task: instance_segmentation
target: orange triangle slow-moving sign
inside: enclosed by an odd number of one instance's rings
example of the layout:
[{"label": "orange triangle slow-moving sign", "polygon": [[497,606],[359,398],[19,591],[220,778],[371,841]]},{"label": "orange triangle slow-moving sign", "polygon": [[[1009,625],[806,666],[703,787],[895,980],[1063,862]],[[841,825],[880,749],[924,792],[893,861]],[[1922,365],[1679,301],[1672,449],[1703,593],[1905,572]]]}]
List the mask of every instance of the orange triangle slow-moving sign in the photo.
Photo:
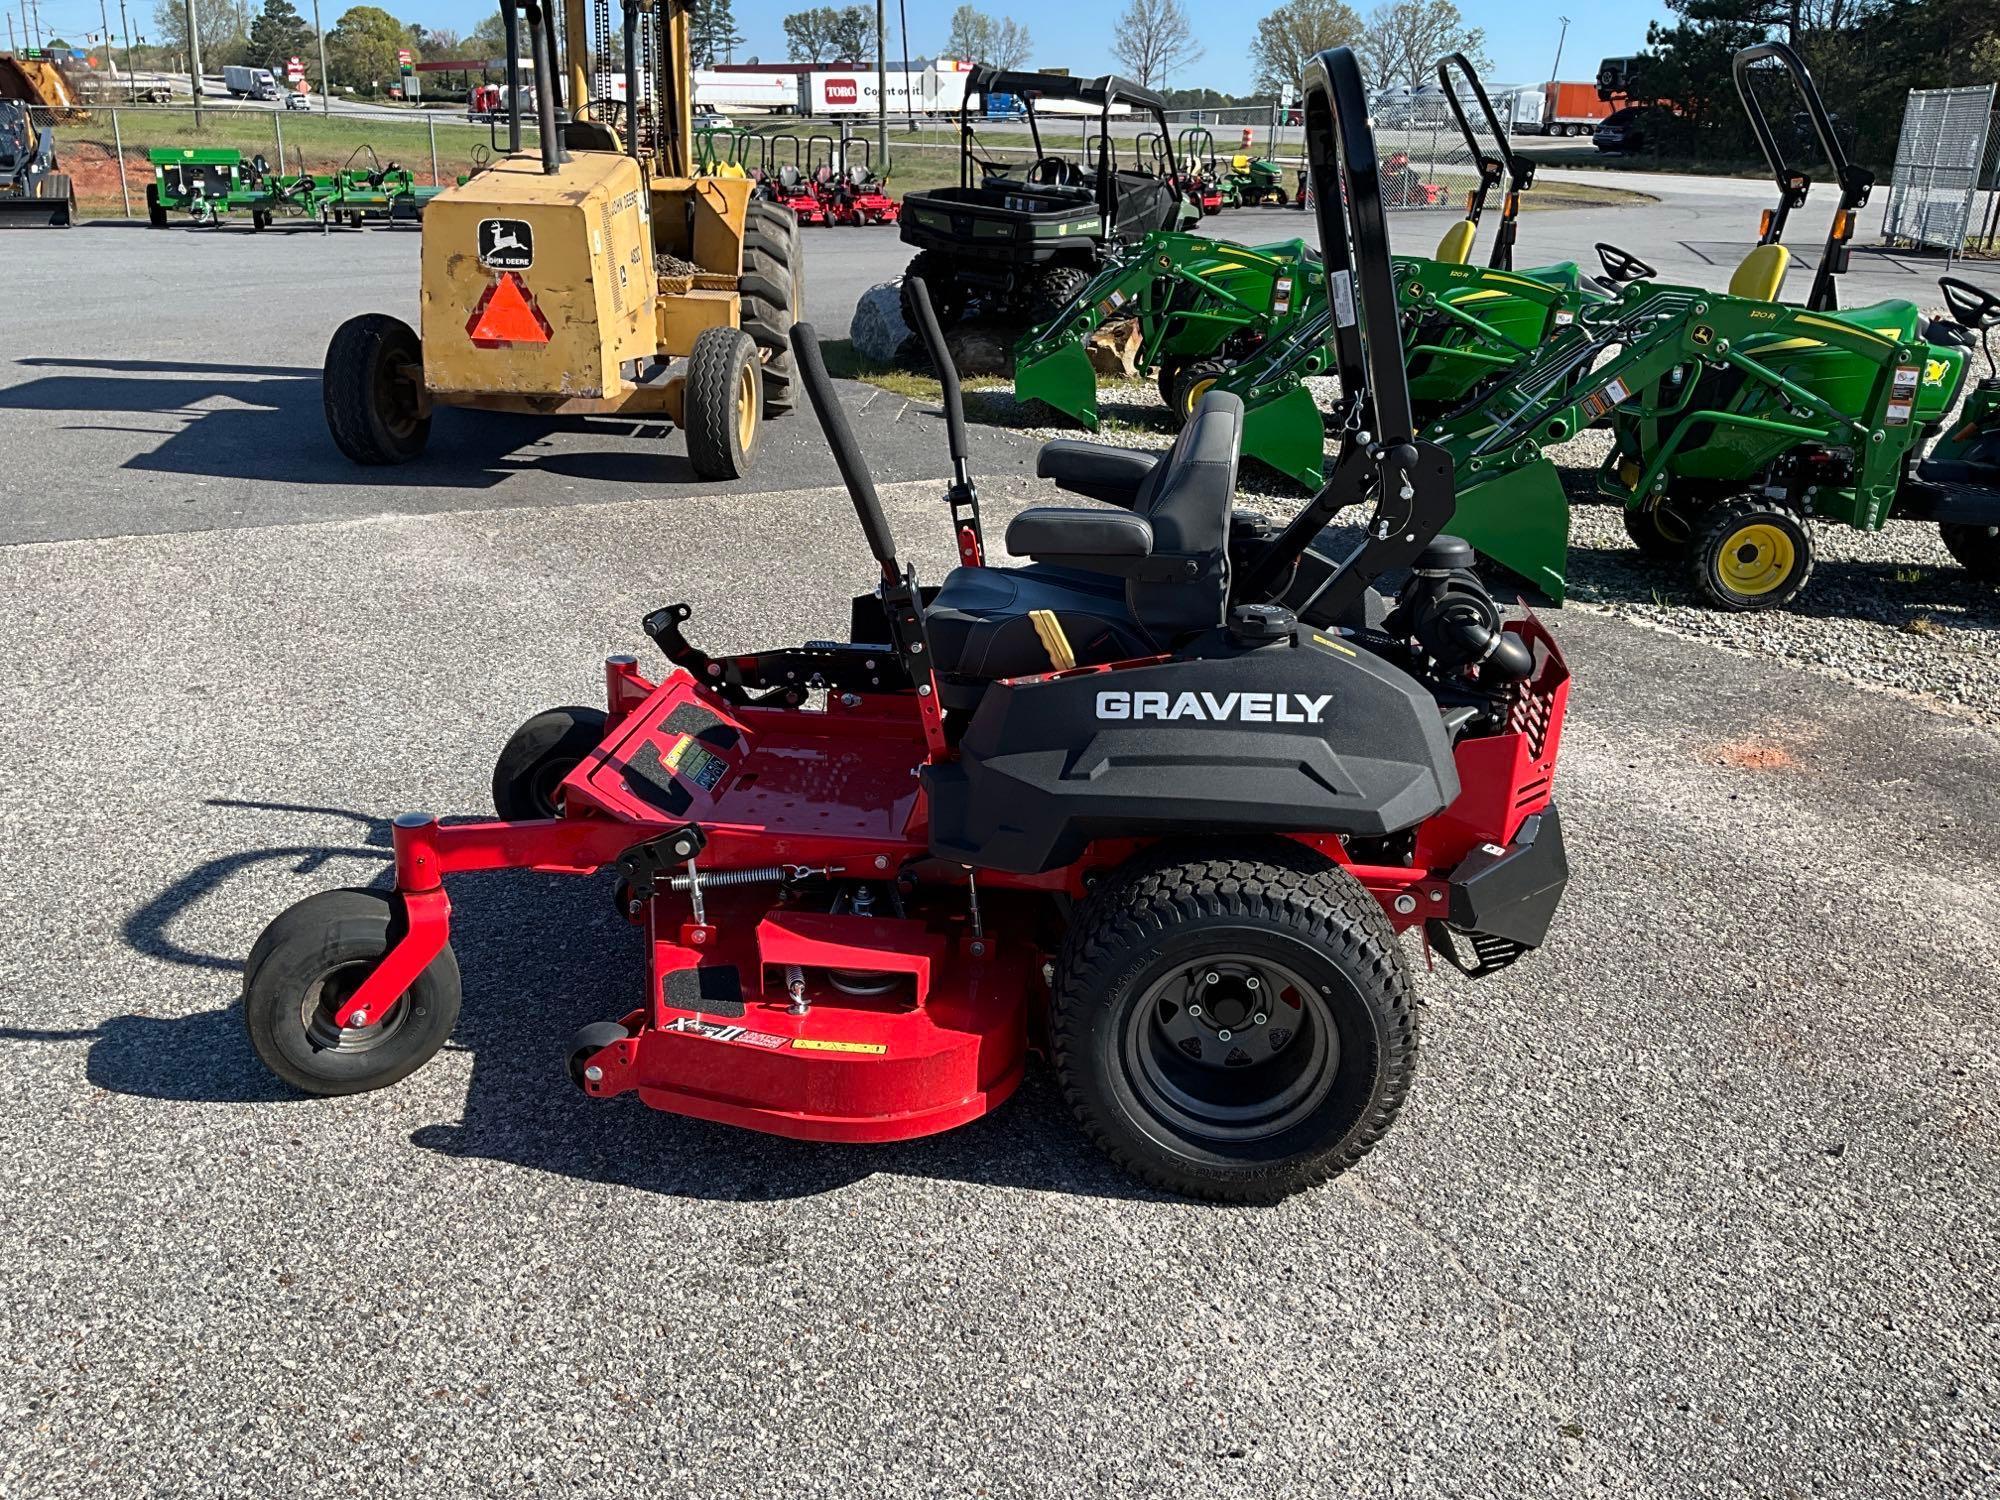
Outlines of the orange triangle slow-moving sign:
[{"label": "orange triangle slow-moving sign", "polygon": [[475,346],[488,347],[519,343],[547,344],[553,331],[519,276],[513,272],[502,272],[482,296],[467,324],[467,332]]}]

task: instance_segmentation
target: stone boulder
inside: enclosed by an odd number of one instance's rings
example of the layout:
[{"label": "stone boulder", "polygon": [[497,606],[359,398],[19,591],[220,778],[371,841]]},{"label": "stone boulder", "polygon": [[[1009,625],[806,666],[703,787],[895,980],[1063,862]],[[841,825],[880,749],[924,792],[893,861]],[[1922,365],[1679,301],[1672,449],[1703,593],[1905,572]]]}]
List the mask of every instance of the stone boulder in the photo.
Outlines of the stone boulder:
[{"label": "stone boulder", "polygon": [[850,340],[857,355],[862,359],[884,367],[896,365],[912,332],[904,319],[901,306],[899,281],[874,286],[864,292],[856,306],[850,328]]}]

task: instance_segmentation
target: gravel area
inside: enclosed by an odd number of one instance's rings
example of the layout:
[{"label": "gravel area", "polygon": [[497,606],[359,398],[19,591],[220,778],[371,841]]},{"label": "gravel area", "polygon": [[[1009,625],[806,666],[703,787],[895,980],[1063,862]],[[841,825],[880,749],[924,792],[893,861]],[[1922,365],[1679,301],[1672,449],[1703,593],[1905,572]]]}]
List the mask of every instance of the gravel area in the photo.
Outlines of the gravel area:
[{"label": "gravel area", "polygon": [[[1842,525],[1816,525],[1817,565],[1807,588],[1788,611],[1732,615],[1704,605],[1678,568],[1643,557],[1627,539],[1619,510],[1592,495],[1593,475],[1610,448],[1610,433],[1594,429],[1551,451],[1573,502],[1569,606],[1596,608],[1689,638],[1891,691],[1916,694],[1949,710],[2000,724],[2000,589],[1969,577],[1945,549],[1932,525],[1896,520],[1874,534]],[[1151,383],[1105,382],[1099,389],[1104,439],[1133,447],[1168,447],[1175,436]],[[1004,391],[976,392],[967,410],[979,420],[1023,427],[1039,439],[1077,435],[1074,426],[1046,426],[1046,412],[1026,407]],[[1239,493],[1281,514],[1300,503],[1305,493],[1286,477],[1251,461],[1240,475]],[[1307,383],[1324,410],[1331,404],[1335,381],[1320,378]]]}]

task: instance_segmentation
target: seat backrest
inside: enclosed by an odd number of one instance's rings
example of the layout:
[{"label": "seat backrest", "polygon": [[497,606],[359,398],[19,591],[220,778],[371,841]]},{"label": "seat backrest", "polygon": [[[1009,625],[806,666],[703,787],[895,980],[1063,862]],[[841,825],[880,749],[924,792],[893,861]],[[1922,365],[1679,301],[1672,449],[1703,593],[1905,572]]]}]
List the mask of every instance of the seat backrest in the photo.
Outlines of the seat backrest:
[{"label": "seat backrest", "polygon": [[1158,472],[1157,481],[1142,489],[1133,507],[1153,528],[1153,556],[1181,556],[1196,562],[1194,577],[1163,582],[1133,580],[1127,584],[1127,601],[1133,615],[1154,638],[1164,644],[1176,636],[1222,624],[1226,614],[1229,575],[1226,544],[1240,452],[1243,408],[1240,398],[1229,392],[1212,390],[1204,396]]},{"label": "seat backrest", "polygon": [[1727,293],[1734,297],[1770,302],[1777,301],[1791,261],[1791,250],[1782,244],[1762,244],[1753,248],[1744,258],[1730,280]]},{"label": "seat backrest", "polygon": [[1476,226],[1470,219],[1463,219],[1452,225],[1440,240],[1434,258],[1441,262],[1455,264],[1469,264],[1476,233]]}]

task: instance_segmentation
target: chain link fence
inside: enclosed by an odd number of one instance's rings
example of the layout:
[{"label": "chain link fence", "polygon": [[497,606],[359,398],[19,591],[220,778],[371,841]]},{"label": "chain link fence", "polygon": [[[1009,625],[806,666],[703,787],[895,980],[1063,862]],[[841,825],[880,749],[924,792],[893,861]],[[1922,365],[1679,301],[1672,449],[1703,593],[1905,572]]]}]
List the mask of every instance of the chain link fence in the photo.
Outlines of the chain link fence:
[{"label": "chain link fence", "polygon": [[1946,250],[1952,256],[1964,249],[1973,228],[1973,206],[1986,156],[1996,86],[1911,91],[1908,98],[1881,229],[1886,242]]},{"label": "chain link fence", "polygon": [[[80,216],[136,218],[146,215],[146,187],[155,180],[149,150],[193,147],[238,149],[246,162],[261,154],[274,172],[328,174],[347,166],[364,167],[395,162],[411,169],[420,184],[444,186],[472,168],[477,150],[506,150],[506,124],[473,123],[461,114],[411,111],[407,117],[204,106],[197,121],[193,107],[94,106],[85,110],[33,108],[28,112],[37,127],[53,126],[60,169],[72,178]],[[524,121],[524,143],[535,144],[536,131]]]}]

